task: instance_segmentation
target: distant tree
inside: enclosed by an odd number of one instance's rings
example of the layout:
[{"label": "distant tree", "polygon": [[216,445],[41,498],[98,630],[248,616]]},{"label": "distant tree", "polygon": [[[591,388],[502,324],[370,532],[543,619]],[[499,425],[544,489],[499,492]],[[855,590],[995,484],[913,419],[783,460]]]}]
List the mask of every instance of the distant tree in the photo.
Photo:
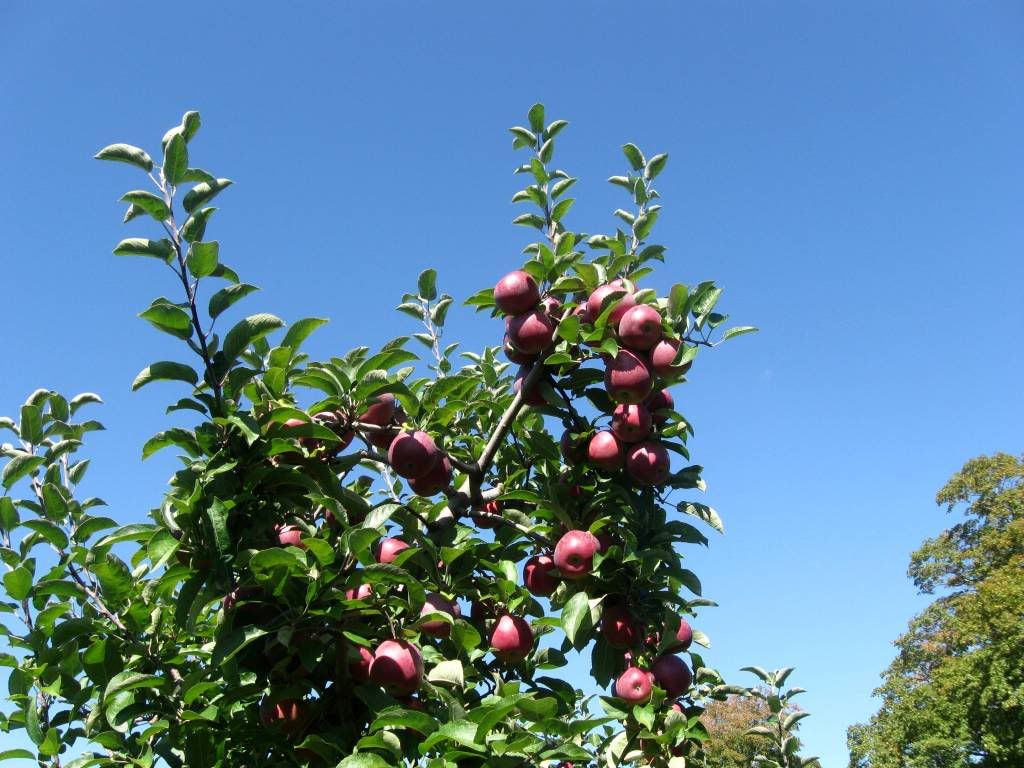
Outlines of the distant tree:
[{"label": "distant tree", "polygon": [[723,701],[713,701],[707,707],[701,719],[708,731],[709,737],[705,747],[705,768],[746,768],[767,743],[766,737],[746,733],[749,729],[763,724],[769,716],[767,702],[759,698],[743,695],[734,695]]},{"label": "distant tree", "polygon": [[936,600],[910,622],[908,631],[895,642],[900,653],[883,675],[884,683],[875,693],[883,698],[881,709],[868,723],[849,728],[850,768],[1017,768],[1024,765],[1024,460],[1007,454],[972,459],[939,492],[936,502],[951,511],[963,505],[964,519],[912,553],[909,575],[922,594],[938,594]]}]

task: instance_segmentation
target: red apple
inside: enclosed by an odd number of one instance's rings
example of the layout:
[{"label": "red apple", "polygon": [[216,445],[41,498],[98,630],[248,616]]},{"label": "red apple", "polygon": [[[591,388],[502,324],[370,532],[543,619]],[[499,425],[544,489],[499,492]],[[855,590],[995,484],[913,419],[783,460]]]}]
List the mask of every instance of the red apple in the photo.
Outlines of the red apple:
[{"label": "red apple", "polygon": [[643,404],[623,404],[618,404],[612,413],[611,428],[614,435],[620,440],[627,443],[634,443],[645,439],[650,433],[652,426],[652,418],[650,412]]},{"label": "red apple", "polygon": [[370,676],[370,670],[374,657],[370,649],[362,646],[356,646],[356,653],[358,658],[349,661],[347,666],[350,677],[358,682],[365,682],[369,680]]},{"label": "red apple", "polygon": [[594,434],[587,445],[587,458],[589,463],[597,468],[609,471],[615,471],[621,469],[624,464],[624,453],[622,445],[612,432],[607,430],[601,430]]},{"label": "red apple", "polygon": [[613,328],[617,327],[624,314],[635,305],[635,300],[629,285],[625,281],[617,280],[611,283],[601,286],[592,292],[587,300],[585,318],[587,322],[594,323],[599,317],[602,310],[601,306],[605,299],[613,293],[625,291],[625,295],[618,299],[615,307],[608,317],[607,322]]},{"label": "red apple", "polygon": [[552,573],[556,567],[553,559],[547,555],[532,556],[524,565],[523,576],[523,582],[528,591],[535,596],[550,596],[555,592],[559,584],[557,577]]},{"label": "red apple", "polygon": [[652,422],[657,425],[664,424],[668,418],[666,411],[674,411],[674,400],[669,391],[664,389],[653,392],[644,402],[644,404],[652,414]]},{"label": "red apple", "polygon": [[535,279],[525,271],[517,270],[507,274],[499,280],[494,289],[494,300],[499,309],[507,315],[517,315],[528,311],[535,307],[540,300],[539,290]]},{"label": "red apple", "polygon": [[612,648],[628,648],[636,644],[639,633],[636,621],[628,609],[623,606],[609,606],[603,612],[601,623],[601,633]]},{"label": "red apple", "polygon": [[300,731],[302,726],[302,721],[306,711],[305,701],[293,699],[282,699],[276,702],[272,702],[265,697],[259,704],[259,715],[261,723],[266,727],[278,729],[286,735],[292,735]]},{"label": "red apple", "polygon": [[420,478],[414,478],[409,480],[410,489],[417,495],[424,497],[430,497],[448,488],[451,482],[453,473],[452,466],[448,457],[442,456],[440,461],[436,462],[433,468]]},{"label": "red apple", "polygon": [[424,670],[421,652],[415,645],[403,640],[385,640],[375,649],[369,672],[370,680],[396,695],[410,695],[420,687]]},{"label": "red apple", "polygon": [[509,614],[504,614],[498,619],[491,633],[490,643],[496,657],[505,662],[518,663],[527,657],[533,648],[534,635],[530,624],[523,618]]},{"label": "red apple", "polygon": [[631,704],[644,704],[651,698],[652,692],[651,676],[649,672],[635,666],[630,666],[621,674],[615,682],[614,689],[616,696]]},{"label": "red apple", "polygon": [[400,432],[395,438],[389,447],[388,456],[389,463],[397,474],[406,479],[413,479],[422,477],[430,472],[436,462],[440,460],[441,453],[431,437],[425,432],[417,430],[413,432]]},{"label": "red apple", "polygon": [[[421,611],[421,616],[433,613],[447,613],[454,619],[461,616],[461,609],[457,603],[446,599],[437,593],[431,593],[426,596],[426,601]],[[445,638],[450,636],[452,626],[442,620],[431,620],[420,625],[420,632],[433,637]]]},{"label": "red apple", "polygon": [[389,451],[391,444],[398,435],[399,431],[397,427],[390,427],[377,431],[369,432],[366,436],[371,445],[385,452]]},{"label": "red apple", "polygon": [[350,600],[364,600],[370,598],[373,592],[372,585],[363,583],[346,591],[346,598]]},{"label": "red apple", "polygon": [[507,333],[506,333],[503,340],[503,351],[508,360],[512,362],[525,365],[533,363],[536,359],[536,355],[528,355],[516,349],[512,344]]},{"label": "red apple", "polygon": [[280,546],[294,546],[302,549],[306,549],[306,545],[301,542],[301,538],[304,532],[303,529],[295,525],[277,525],[275,529]]},{"label": "red apple", "polygon": [[376,558],[379,563],[386,564],[393,563],[399,553],[409,548],[409,544],[400,539],[391,537],[383,539],[378,543],[375,549]]},{"label": "red apple", "polygon": [[651,666],[651,670],[658,685],[664,689],[669,698],[677,698],[688,690],[692,681],[692,675],[686,663],[676,655],[666,654],[657,658]]},{"label": "red apple", "polygon": [[674,642],[670,644],[666,650],[673,653],[685,651],[691,646],[693,639],[693,631],[691,626],[686,620],[681,618],[679,628],[676,633]]},{"label": "red apple", "polygon": [[508,324],[507,333],[511,345],[516,349],[526,354],[535,355],[544,351],[552,342],[555,326],[551,318],[542,311],[533,311],[512,317]]},{"label": "red apple", "polygon": [[640,356],[630,350],[620,349],[616,356],[606,364],[605,383],[608,394],[614,401],[622,403],[640,403],[650,394],[653,381],[651,372],[646,363]]},{"label": "red apple", "polygon": [[554,549],[554,563],[559,570],[563,578],[574,580],[585,578],[593,569],[593,559],[600,546],[598,539],[588,531],[578,530],[570,530],[560,537]]},{"label": "red apple", "polygon": [[371,404],[358,418],[358,422],[380,426],[385,426],[390,424],[396,413],[397,407],[397,400],[394,394],[388,393],[384,393],[372,399]]},{"label": "red apple", "polygon": [[558,298],[549,295],[544,297],[541,302],[542,308],[545,312],[553,318],[560,318],[562,311],[562,303]]},{"label": "red apple", "polygon": [[[473,522],[480,528],[491,529],[496,528],[500,523],[499,521],[478,515],[472,515]],[[486,502],[483,506],[482,511],[492,515],[500,516],[502,512],[502,506],[500,501],[496,500]]]},{"label": "red apple", "polygon": [[631,478],[636,482],[643,485],[659,485],[665,482],[670,474],[670,457],[667,449],[661,443],[647,441],[634,446],[628,453],[626,459],[626,469]]},{"label": "red apple", "polygon": [[[543,392],[540,385],[540,380],[536,380],[523,395],[523,400],[524,404],[532,406],[543,406],[546,402]],[[532,370],[532,365],[524,365],[520,367],[514,382],[513,388],[516,393],[520,393],[524,381]]]},{"label": "red apple", "polygon": [[330,455],[336,456],[351,444],[355,433],[349,429],[341,431],[341,419],[337,413],[332,411],[323,411],[314,414],[313,421],[332,430],[339,437],[339,442],[327,444],[316,438],[300,438],[300,442],[311,451],[326,447]]},{"label": "red apple", "polygon": [[683,375],[691,368],[692,360],[677,366],[673,365],[682,342],[680,339],[662,339],[650,349],[649,358],[651,367],[655,374],[664,378],[675,378]]},{"label": "red apple", "polygon": [[662,338],[662,319],[660,314],[653,306],[642,304],[628,309],[623,315],[617,326],[620,342],[626,346],[636,350],[649,350]]}]

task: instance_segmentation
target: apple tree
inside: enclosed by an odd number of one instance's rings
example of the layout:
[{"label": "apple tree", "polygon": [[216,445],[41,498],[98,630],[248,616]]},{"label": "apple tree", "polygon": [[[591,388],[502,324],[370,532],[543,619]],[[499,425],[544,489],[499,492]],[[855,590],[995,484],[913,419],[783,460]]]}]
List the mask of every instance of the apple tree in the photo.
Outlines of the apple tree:
[{"label": "apple tree", "polygon": [[[90,461],[83,455],[99,397],[39,389],[7,420],[0,504],[4,654],[9,693],[0,726],[34,747],[0,750],[0,759],[33,759],[41,766],[428,766],[432,768],[636,764],[679,767],[696,763],[707,734],[700,720],[704,702],[744,690],[726,684],[697,651],[708,639],[690,626],[699,608],[711,605],[685,561],[686,548],[708,544],[700,525],[722,530],[717,513],[691,496],[704,488],[700,466],[690,463],[691,424],[675,405],[670,388],[685,382],[700,352],[753,328],[724,329],[716,284],[674,285],[666,297],[642,284],[666,256],[652,236],[662,210],[655,184],[668,159],[625,144],[626,172],[610,179],[630,201],[611,233],[585,235],[567,228],[577,179],[552,163],[565,120],[547,121],[539,103],[512,133],[524,186],[512,199],[527,209],[513,221],[534,233],[534,241],[467,304],[494,317],[494,347],[463,353],[443,336],[453,297],[438,291],[436,271],[427,269],[398,307],[414,330],[374,350],[361,347],[317,361],[302,351],[305,339],[326,321],[313,316],[287,323],[265,311],[227,320],[256,289],[220,258],[214,202],[232,183],[193,164],[190,149],[201,119],[192,111],[162,137],[158,163],[140,147],[115,143],[96,154],[138,173],[139,187],[124,194],[125,221],[140,229],[113,248],[117,256],[147,257],[166,281],[140,317],[183,343],[178,359],[149,362],[131,387],[160,386],[168,392],[170,423],[142,446],[143,458],[171,448],[181,463],[147,520],[121,526],[103,513],[103,500],[81,492]],[[564,679],[559,672],[573,653],[585,654],[596,688]]]}]

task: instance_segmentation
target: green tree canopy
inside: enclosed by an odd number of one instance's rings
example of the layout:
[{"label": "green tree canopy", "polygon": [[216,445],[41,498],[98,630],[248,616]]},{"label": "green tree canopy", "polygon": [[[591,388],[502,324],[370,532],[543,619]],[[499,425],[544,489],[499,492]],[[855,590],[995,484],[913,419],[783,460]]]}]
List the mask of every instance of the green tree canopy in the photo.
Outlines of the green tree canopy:
[{"label": "green tree canopy", "polygon": [[900,653],[883,675],[881,710],[868,722],[849,729],[850,768],[957,768],[971,766],[994,768],[1024,765],[1024,482],[1024,460],[1005,453],[971,460],[939,491],[936,501],[950,512],[962,509],[963,519],[913,552],[908,574],[922,593],[938,595],[933,603],[910,622],[908,631],[895,642]]}]

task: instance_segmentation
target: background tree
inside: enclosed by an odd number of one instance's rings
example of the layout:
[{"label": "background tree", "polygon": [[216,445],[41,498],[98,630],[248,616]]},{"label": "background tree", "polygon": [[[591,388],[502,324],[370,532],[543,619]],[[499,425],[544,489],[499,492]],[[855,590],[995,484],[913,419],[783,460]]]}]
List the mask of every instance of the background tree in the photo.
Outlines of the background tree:
[{"label": "background tree", "polygon": [[[707,640],[688,623],[706,601],[697,575],[683,566],[684,546],[707,544],[707,536],[687,519],[721,530],[715,510],[674,493],[704,488],[699,465],[672,468],[672,455],[688,461],[692,425],[675,407],[668,386],[683,382],[700,351],[753,328],[725,330],[715,283],[676,284],[664,298],[638,284],[665,255],[650,239],[661,209],[654,183],[668,159],[624,145],[629,171],[610,180],[628,193],[633,209],[614,212],[622,227],[609,234],[580,235],[565,228],[575,178],[551,164],[565,120],[547,121],[539,103],[513,132],[513,146],[528,153],[517,171],[527,182],[513,200],[532,207],[514,221],[538,233],[521,264],[467,303],[505,319],[492,348],[459,354],[442,336],[452,297],[438,291],[436,270],[426,269],[398,308],[418,329],[373,351],[362,347],[316,362],[302,352],[303,341],[326,320],[306,317],[289,325],[270,313],[251,314],[225,329],[225,313],[256,290],[222,260],[220,243],[207,236],[216,210],[210,203],[232,183],[192,164],[190,147],[201,121],[192,111],[162,137],[160,165],[143,148],[114,143],[96,156],[141,170],[153,187],[125,193],[125,222],[146,221],[160,236],[122,239],[114,254],[145,257],[171,275],[168,289],[140,313],[154,328],[181,341],[189,359],[154,361],[135,378],[133,389],[166,381],[184,391],[167,409],[175,422],[143,445],[143,458],[172,447],[182,463],[148,521],[120,527],[78,488],[90,463],[79,455],[88,432],[103,427],[80,412],[99,397],[38,390],[0,427],[8,430],[0,500],[5,626],[10,705],[0,726],[26,733],[36,750],[8,749],[0,758],[28,758],[54,767],[332,765],[355,768],[418,764],[435,768],[639,762],[673,768],[699,756],[706,731],[700,721],[704,701],[734,692],[695,650]],[[589,653],[595,683],[613,693],[596,701],[555,674],[573,650]],[[67,763],[68,751],[85,741],[92,751]]]},{"label": "background tree", "polygon": [[909,575],[922,593],[938,595],[934,602],[910,622],[909,630],[896,641],[899,654],[883,675],[883,683],[876,693],[882,697],[882,708],[867,724],[852,726],[848,733],[851,768],[965,768],[970,765],[997,768],[1024,765],[1024,482],[1024,463],[1020,458],[1002,453],[969,461],[937,494],[937,503],[962,512],[963,519],[912,553]]}]

